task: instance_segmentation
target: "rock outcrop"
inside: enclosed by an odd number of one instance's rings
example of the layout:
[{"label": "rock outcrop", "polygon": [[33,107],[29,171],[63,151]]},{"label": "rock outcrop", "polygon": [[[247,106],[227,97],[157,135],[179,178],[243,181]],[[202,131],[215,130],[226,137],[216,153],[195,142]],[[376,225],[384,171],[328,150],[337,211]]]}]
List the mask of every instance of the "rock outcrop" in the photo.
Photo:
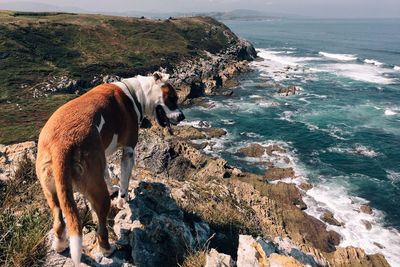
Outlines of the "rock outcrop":
[{"label": "rock outcrop", "polygon": [[[168,132],[152,129],[142,129],[136,155],[136,166],[133,171],[130,186],[129,200],[121,211],[113,210],[110,219],[113,230],[110,234],[113,243],[117,244],[117,251],[109,258],[99,256],[95,250],[95,237],[93,228],[85,226],[83,265],[98,266],[175,266],[185,261],[186,256],[192,251],[205,248],[214,249],[206,254],[208,266],[272,266],[389,266],[381,254],[367,255],[362,249],[348,248],[337,248],[341,236],[333,231],[329,231],[323,222],[306,214],[302,210],[306,208],[301,191],[293,184],[282,183],[268,184],[263,177],[230,167],[224,159],[207,157],[178,136],[170,136]],[[72,266],[68,250],[61,254],[56,254],[49,249],[45,258],[44,266]],[[117,153],[109,158],[112,175],[119,178],[119,168],[114,165],[119,162],[120,154]],[[81,209],[87,214],[88,206],[84,199],[78,196]],[[51,234],[46,241],[51,243]],[[252,265],[254,260],[259,265]]]},{"label": "rock outcrop", "polygon": [[27,142],[19,143],[7,146],[0,144],[0,180],[7,180],[12,179],[13,176],[18,167],[19,162],[25,157],[32,161],[34,161],[36,157],[36,143],[32,141]]}]

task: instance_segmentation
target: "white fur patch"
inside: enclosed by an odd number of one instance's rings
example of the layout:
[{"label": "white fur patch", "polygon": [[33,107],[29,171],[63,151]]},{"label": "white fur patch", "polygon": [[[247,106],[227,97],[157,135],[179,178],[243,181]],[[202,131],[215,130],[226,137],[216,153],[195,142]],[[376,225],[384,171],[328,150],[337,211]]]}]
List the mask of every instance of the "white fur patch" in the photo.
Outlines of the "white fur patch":
[{"label": "white fur patch", "polygon": [[137,106],[136,105],[134,100],[131,94],[125,84],[121,82],[119,82],[113,83],[118,86],[131,101],[137,116],[139,125],[139,127],[141,122],[139,121],[141,116]]},{"label": "white fur patch", "polygon": [[80,265],[81,256],[82,252],[82,237],[80,236],[70,236],[70,250],[71,258],[73,262],[76,267]]},{"label": "white fur patch", "polygon": [[116,134],[114,134],[112,139],[110,143],[107,148],[106,147],[105,154],[106,156],[110,155],[116,151],[118,143],[118,135]]},{"label": "white fur patch", "polygon": [[99,134],[100,133],[105,123],[105,121],[102,115],[101,116],[101,120],[99,126],[96,126],[98,130]]}]

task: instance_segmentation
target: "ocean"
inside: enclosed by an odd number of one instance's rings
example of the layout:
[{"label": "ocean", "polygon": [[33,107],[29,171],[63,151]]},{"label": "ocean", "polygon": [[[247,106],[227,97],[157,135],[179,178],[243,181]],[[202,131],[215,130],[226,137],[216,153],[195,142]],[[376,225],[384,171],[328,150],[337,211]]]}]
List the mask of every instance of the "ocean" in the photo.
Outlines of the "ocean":
[{"label": "ocean", "polygon": [[[328,225],[328,229],[336,230],[343,237],[340,246],[360,246],[368,253],[383,253],[392,266],[400,266],[400,20],[328,20],[306,19],[275,19],[266,21],[224,21],[239,36],[247,39],[254,44],[261,59],[250,64],[255,71],[240,76],[240,85],[234,89],[233,97],[219,96],[206,98],[209,107],[192,107],[184,110],[189,123],[196,126],[199,121],[207,121],[211,126],[224,128],[229,133],[224,138],[212,140],[211,145],[205,148],[206,153],[224,157],[230,164],[252,172],[263,174],[266,166],[254,158],[244,158],[237,155],[237,150],[252,143],[267,144],[279,144],[287,149],[290,163],[274,162],[278,166],[285,164],[295,168],[297,178],[284,180],[298,184],[306,180],[315,186],[303,196],[308,208],[305,212],[319,218],[325,209],[332,211],[336,219],[344,223],[343,227]],[[275,89],[279,86],[297,86],[299,94],[291,96],[280,96]],[[367,204],[374,210],[372,215],[359,212],[360,204]],[[370,230],[365,227],[365,220],[373,226]],[[269,161],[275,160],[272,156]]]}]

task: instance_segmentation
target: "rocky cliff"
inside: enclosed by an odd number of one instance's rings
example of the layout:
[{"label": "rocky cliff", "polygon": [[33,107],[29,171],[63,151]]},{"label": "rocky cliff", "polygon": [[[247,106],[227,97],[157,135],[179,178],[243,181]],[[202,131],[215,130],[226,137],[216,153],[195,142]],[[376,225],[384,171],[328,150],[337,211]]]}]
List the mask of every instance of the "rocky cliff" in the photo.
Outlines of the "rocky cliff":
[{"label": "rocky cliff", "polygon": [[[82,262],[91,266],[175,266],[179,264],[186,266],[390,266],[381,254],[369,255],[359,248],[337,248],[341,238],[336,232],[327,230],[325,224],[303,212],[304,204],[301,199],[303,191],[292,184],[280,183],[269,184],[264,177],[244,172],[231,166],[222,158],[212,158],[202,153],[194,147],[188,136],[220,136],[224,133],[218,129],[183,127],[176,127],[174,136],[156,127],[150,129],[142,130],[136,154],[136,166],[133,171],[130,186],[130,200],[122,210],[114,209],[110,217],[111,236],[118,248],[111,258],[104,258],[96,254],[94,247],[94,231],[92,219],[85,219],[85,255]],[[71,266],[68,250],[62,254],[55,254],[47,246],[51,241],[51,235],[47,235],[44,244],[44,251],[41,261],[46,266]],[[2,156],[7,155],[9,165],[22,154],[35,155],[35,142],[29,142],[24,144],[2,147]],[[118,180],[119,172],[118,164],[121,155],[117,153],[108,158],[115,184]],[[80,195],[75,194],[84,218],[91,213],[88,204]]]}]

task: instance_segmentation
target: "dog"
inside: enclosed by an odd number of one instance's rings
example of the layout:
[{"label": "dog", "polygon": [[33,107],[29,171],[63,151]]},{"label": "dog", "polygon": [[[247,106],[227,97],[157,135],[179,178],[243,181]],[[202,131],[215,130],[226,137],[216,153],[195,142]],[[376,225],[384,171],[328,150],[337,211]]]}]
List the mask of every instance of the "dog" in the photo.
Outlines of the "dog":
[{"label": "dog", "polygon": [[[138,134],[141,123],[144,117],[153,118],[163,127],[171,128],[171,124],[177,124],[186,118],[178,106],[178,97],[175,89],[168,81],[170,75],[160,72],[156,72],[149,76],[138,76],[113,83],[99,85],[81,96],[65,104],[53,113],[41,131],[38,142],[38,149],[36,165],[36,172],[48,204],[52,212],[54,237],[53,247],[55,251],[61,252],[69,246],[72,260],[75,266],[79,266],[82,252],[82,226],[79,218],[77,206],[74,200],[73,191],[77,190],[87,198],[98,218],[97,241],[100,252],[107,257],[113,253],[113,248],[109,244],[106,222],[110,206],[110,195],[115,189],[111,183],[105,158],[122,146],[121,174],[118,191],[118,206],[121,207],[127,199],[128,186],[134,161],[134,149],[138,141]],[[69,238],[68,243],[63,214],[66,219]]]}]

